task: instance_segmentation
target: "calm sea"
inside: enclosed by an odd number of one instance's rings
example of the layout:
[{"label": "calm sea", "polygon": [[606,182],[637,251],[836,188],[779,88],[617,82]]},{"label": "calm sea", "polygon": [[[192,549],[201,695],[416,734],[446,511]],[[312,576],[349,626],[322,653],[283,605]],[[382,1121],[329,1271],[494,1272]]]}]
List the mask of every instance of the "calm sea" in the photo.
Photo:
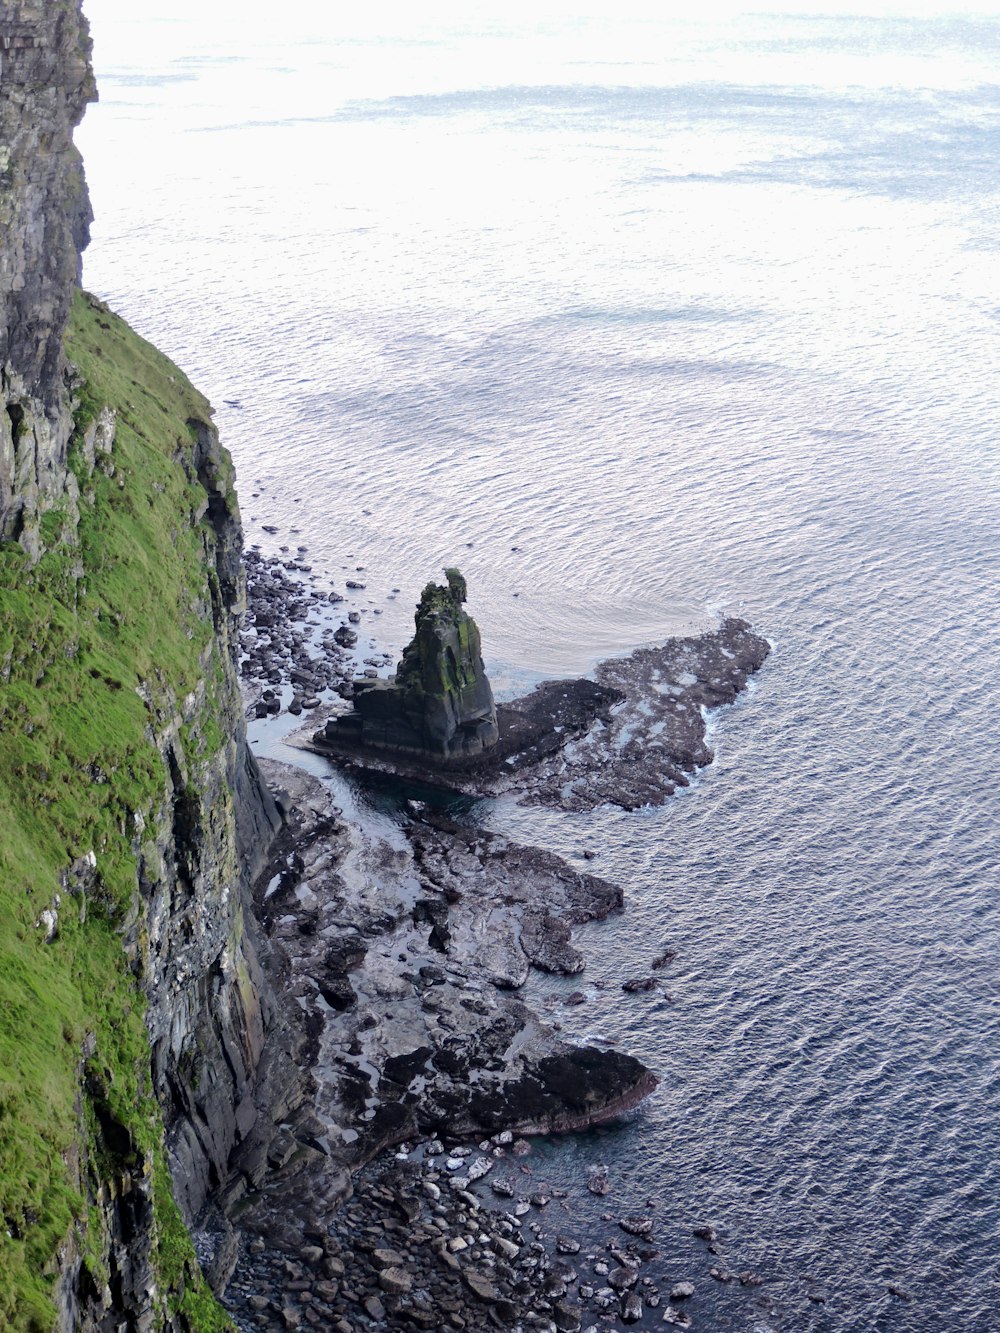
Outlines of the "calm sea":
[{"label": "calm sea", "polygon": [[[212,398],[237,466],[249,541],[308,546],[315,574],[332,587],[364,567],[363,625],[384,649],[399,650],[421,585],[451,562],[465,571],[493,676],[509,692],[739,608],[776,646],[753,690],[712,725],[717,763],[665,810],[570,817],[489,805],[476,817],[592,864],[627,888],[626,917],[590,930],[589,1003],[554,1011],[570,1033],[619,1040],[662,1074],[657,1096],[624,1128],[539,1148],[541,1172],[570,1184],[595,1160],[609,1163],[618,1199],[653,1200],[666,1279],[693,1279],[698,1330],[1000,1330],[1000,782],[998,776],[1000,301],[1000,20],[989,18],[743,16],[708,5],[689,23],[603,6],[346,6],[222,2],[89,0],[102,98],[79,133],[98,217],[85,280],[187,368]],[[715,1284],[691,1225],[716,1224],[728,1267],[760,1272],[762,1288]],[[677,950],[665,997],[620,993],[666,945]],[[585,1194],[567,1224],[597,1242],[613,1230]],[[532,985],[538,1004],[554,1003],[577,982]]]}]

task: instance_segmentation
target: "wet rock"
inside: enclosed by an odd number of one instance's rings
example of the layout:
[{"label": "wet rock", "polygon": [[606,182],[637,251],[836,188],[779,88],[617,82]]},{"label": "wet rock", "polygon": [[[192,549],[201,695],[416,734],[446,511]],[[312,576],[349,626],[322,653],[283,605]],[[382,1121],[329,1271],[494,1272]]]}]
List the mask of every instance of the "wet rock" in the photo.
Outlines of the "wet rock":
[{"label": "wet rock", "polygon": [[462,1274],[469,1289],[479,1300],[489,1303],[495,1302],[499,1298],[499,1293],[491,1281],[482,1274],[474,1270],[467,1270]]},{"label": "wet rock", "polygon": [[619,1226],[625,1231],[631,1235],[645,1239],[651,1235],[653,1223],[651,1218],[640,1216],[629,1216],[619,1219]]},{"label": "wet rock", "polygon": [[363,1307],[370,1318],[380,1324],[385,1320],[386,1314],[385,1307],[380,1299],[375,1295],[364,1298]]},{"label": "wet rock", "polygon": [[607,1276],[608,1285],[617,1292],[622,1293],[634,1286],[638,1279],[638,1271],[636,1267],[620,1265],[609,1272]]},{"label": "wet rock", "polygon": [[663,1323],[678,1327],[685,1328],[689,1327],[691,1323],[691,1319],[688,1314],[673,1307],[668,1305],[664,1311],[662,1318]]},{"label": "wet rock", "polygon": [[396,1250],[387,1248],[376,1248],[373,1252],[373,1258],[377,1264],[384,1268],[395,1267],[403,1267],[406,1261],[402,1255]]},{"label": "wet rock", "polygon": [[623,983],[621,989],[627,993],[641,993],[650,991],[656,988],[658,983],[656,977],[646,977],[642,978],[630,979]]},{"label": "wet rock", "polygon": [[623,1296],[621,1303],[621,1319],[627,1323],[634,1323],[639,1321],[643,1314],[643,1304],[641,1296],[635,1291],[630,1291]]},{"label": "wet rock", "polygon": [[589,1169],[587,1184],[588,1191],[597,1196],[606,1196],[609,1190],[609,1174],[606,1166],[600,1165]]},{"label": "wet rock", "polygon": [[577,1305],[563,1301],[559,1301],[553,1304],[552,1317],[556,1327],[561,1333],[573,1333],[581,1327],[582,1317],[582,1309]]},{"label": "wet rock", "polygon": [[670,1292],[670,1300],[681,1300],[688,1299],[694,1295],[695,1290],[694,1284],[689,1281],[682,1281],[673,1285]]},{"label": "wet rock", "polygon": [[718,1236],[715,1227],[708,1225],[699,1225],[692,1228],[692,1235],[708,1242],[713,1242],[717,1240]]}]

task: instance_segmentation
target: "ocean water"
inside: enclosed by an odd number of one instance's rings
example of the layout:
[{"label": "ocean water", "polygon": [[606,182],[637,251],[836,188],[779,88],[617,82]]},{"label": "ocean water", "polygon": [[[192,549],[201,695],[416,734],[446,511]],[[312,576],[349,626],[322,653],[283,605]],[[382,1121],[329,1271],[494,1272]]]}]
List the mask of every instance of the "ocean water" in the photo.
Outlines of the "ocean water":
[{"label": "ocean water", "polygon": [[[698,1330],[1000,1330],[1000,796],[998,792],[1000,184],[1000,19],[744,14],[707,4],[696,22],[651,17],[638,8],[445,5],[342,14],[306,1],[285,6],[89,0],[102,98],[80,131],[97,217],[84,278],[209,391],[237,465],[248,537],[269,552],[303,543],[324,586],[364,570],[363,629],[384,649],[401,648],[420,586],[448,563],[465,571],[493,677],[506,693],[739,609],[775,644],[748,694],[711,724],[717,762],[664,810],[570,816],[484,803],[475,817],[556,849],[626,886],[626,916],[586,930],[588,1003],[568,1010],[559,1001],[579,980],[530,984],[570,1035],[614,1040],[643,1057],[663,1078],[656,1096],[624,1127],[538,1147],[539,1171],[573,1185],[592,1161],[608,1162],[618,1198],[653,1201],[664,1277],[696,1282],[690,1313]],[[717,1225],[726,1266],[762,1275],[761,1288],[714,1283],[692,1224]],[[670,997],[620,992],[666,946],[679,956],[664,973]],[[602,1202],[582,1195],[566,1225],[603,1240]]]}]

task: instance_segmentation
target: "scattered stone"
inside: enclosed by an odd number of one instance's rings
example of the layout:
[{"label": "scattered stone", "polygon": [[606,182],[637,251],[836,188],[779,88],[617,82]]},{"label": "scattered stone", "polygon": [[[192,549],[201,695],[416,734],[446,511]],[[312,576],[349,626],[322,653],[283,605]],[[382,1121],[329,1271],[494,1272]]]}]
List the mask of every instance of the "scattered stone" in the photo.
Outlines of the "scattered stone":
[{"label": "scattered stone", "polygon": [[469,1288],[478,1299],[488,1303],[496,1302],[499,1295],[494,1285],[483,1275],[473,1270],[466,1270],[463,1275],[465,1281]]},{"label": "scattered stone", "polygon": [[694,1285],[689,1281],[682,1281],[673,1285],[670,1292],[670,1300],[681,1300],[688,1299],[694,1295],[695,1291]]},{"label": "scattered stone", "polygon": [[385,1268],[394,1267],[403,1267],[406,1261],[402,1255],[397,1251],[393,1249],[383,1248],[376,1248],[373,1252],[373,1257],[376,1263]]},{"label": "scattered stone", "polygon": [[691,1323],[691,1319],[689,1315],[669,1305],[668,1305],[664,1311],[661,1322],[683,1328],[689,1327]]},{"label": "scattered stone", "polygon": [[656,988],[658,984],[657,978],[653,977],[646,977],[644,978],[631,979],[621,984],[622,991],[629,993],[639,993],[648,992]]},{"label": "scattered stone", "polygon": [[379,1284],[383,1291],[394,1294],[403,1294],[409,1292],[413,1281],[411,1274],[396,1265],[381,1270],[378,1278]]},{"label": "scattered stone", "polygon": [[651,1235],[653,1224],[652,1218],[638,1216],[630,1216],[619,1219],[619,1226],[626,1232],[639,1238],[646,1239]]}]

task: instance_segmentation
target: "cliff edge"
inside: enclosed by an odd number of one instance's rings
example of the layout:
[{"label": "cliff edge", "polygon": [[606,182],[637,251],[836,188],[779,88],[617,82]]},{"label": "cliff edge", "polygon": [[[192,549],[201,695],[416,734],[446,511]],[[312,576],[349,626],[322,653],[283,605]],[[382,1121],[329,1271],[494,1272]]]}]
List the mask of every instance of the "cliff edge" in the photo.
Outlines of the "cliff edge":
[{"label": "cliff edge", "polygon": [[225,1181],[232,1150],[261,1127],[255,1087],[270,1053],[266,1037],[276,1009],[259,964],[245,894],[281,821],[247,748],[235,669],[236,627],[243,603],[242,536],[231,462],[217,439],[209,406],[180,371],[77,285],[91,214],[73,130],[94,94],[88,29],[77,0],[9,0],[0,7],[0,1015],[0,1327],[18,1330],[227,1327],[201,1274],[187,1228],[212,1189]]}]

